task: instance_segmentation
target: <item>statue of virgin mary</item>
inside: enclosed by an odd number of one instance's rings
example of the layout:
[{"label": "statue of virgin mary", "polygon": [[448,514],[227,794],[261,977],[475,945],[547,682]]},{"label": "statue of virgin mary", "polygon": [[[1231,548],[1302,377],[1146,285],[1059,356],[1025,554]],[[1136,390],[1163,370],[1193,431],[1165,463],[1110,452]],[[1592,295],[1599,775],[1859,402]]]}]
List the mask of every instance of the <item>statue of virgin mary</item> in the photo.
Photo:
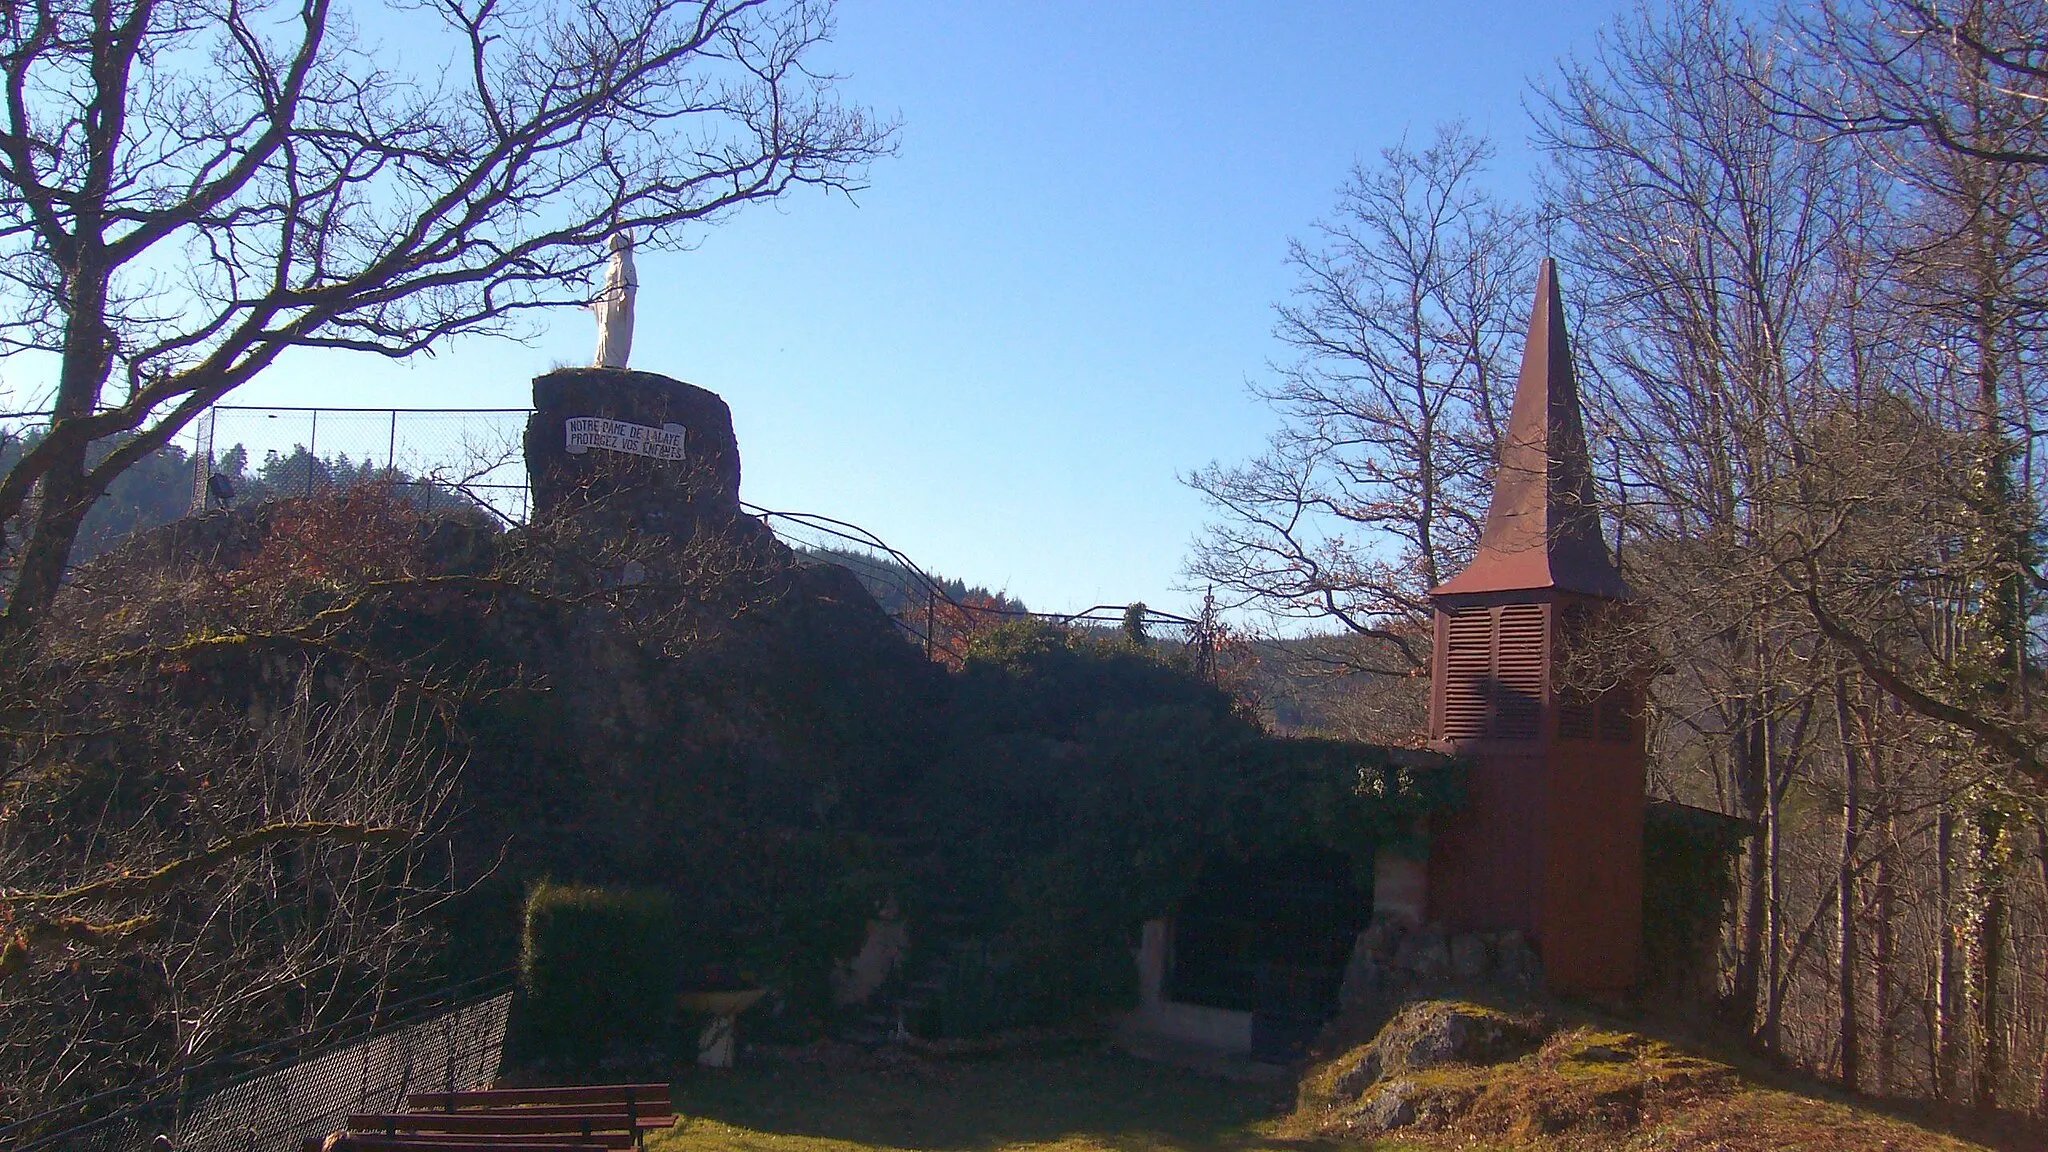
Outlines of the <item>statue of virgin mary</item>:
[{"label": "statue of virgin mary", "polygon": [[597,317],[598,334],[595,367],[626,368],[633,336],[635,299],[637,292],[637,279],[632,254],[634,242],[630,232],[616,232],[610,238],[610,257],[602,290],[590,307]]}]

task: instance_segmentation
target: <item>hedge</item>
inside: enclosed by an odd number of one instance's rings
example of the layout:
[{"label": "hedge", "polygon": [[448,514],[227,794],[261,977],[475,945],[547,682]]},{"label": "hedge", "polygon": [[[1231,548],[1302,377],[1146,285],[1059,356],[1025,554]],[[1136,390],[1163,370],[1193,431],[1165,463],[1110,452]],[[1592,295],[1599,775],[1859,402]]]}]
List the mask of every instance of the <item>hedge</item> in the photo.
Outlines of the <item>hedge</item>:
[{"label": "hedge", "polygon": [[665,892],[557,884],[544,881],[531,887],[525,904],[520,961],[522,1004],[519,1038],[532,1057],[590,1065],[608,1053],[644,1051],[667,1040],[678,981],[676,924],[671,900]]}]

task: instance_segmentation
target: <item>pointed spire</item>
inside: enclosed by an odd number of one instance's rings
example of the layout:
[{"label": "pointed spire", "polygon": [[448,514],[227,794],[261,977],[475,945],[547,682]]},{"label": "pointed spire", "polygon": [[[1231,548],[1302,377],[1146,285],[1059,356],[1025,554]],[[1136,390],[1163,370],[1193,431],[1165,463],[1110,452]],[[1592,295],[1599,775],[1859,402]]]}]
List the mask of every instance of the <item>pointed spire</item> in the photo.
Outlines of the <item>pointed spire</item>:
[{"label": "pointed spire", "polygon": [[1541,264],[1518,386],[1489,510],[1474,559],[1463,572],[1432,591],[1437,595],[1549,588],[1614,599],[1632,596],[1606,550],[1594,495],[1591,468],[1554,262],[1547,258]]}]

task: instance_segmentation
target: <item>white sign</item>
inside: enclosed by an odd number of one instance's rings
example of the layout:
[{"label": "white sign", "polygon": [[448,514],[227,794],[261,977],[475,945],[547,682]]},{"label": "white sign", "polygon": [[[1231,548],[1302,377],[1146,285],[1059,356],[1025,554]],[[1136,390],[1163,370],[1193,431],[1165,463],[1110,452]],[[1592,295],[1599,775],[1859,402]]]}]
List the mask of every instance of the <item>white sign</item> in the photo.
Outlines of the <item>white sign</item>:
[{"label": "white sign", "polygon": [[685,430],[683,426],[671,423],[656,427],[596,417],[575,417],[565,421],[567,454],[582,454],[593,448],[666,460],[680,460],[685,458]]}]

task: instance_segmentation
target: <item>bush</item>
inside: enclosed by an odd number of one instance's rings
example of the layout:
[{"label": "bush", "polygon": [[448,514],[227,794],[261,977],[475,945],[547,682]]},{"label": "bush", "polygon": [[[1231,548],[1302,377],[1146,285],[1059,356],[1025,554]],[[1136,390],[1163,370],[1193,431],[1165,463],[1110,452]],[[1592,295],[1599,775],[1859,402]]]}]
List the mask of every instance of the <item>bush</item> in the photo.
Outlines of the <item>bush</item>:
[{"label": "bush", "polygon": [[668,895],[660,891],[610,889],[540,882],[529,891],[525,907],[520,963],[522,1003],[520,1038],[530,1056],[588,1065],[611,1052],[637,1052],[660,1044],[668,1035],[677,986],[675,915]]}]

